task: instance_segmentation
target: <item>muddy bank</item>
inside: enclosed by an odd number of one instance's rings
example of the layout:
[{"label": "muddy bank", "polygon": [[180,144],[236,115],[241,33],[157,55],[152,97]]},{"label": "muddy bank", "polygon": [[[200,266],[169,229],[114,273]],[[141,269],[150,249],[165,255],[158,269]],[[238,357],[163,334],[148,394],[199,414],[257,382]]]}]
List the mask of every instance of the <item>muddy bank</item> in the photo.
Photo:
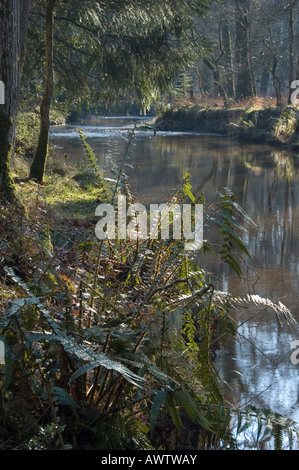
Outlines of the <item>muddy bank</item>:
[{"label": "muddy bank", "polygon": [[299,151],[299,110],[293,107],[275,108],[255,109],[233,108],[228,109],[218,108],[208,108],[195,107],[191,108],[182,108],[177,110],[169,109],[161,116],[156,121],[157,130],[170,131],[214,133],[235,138],[243,142],[265,143]]}]

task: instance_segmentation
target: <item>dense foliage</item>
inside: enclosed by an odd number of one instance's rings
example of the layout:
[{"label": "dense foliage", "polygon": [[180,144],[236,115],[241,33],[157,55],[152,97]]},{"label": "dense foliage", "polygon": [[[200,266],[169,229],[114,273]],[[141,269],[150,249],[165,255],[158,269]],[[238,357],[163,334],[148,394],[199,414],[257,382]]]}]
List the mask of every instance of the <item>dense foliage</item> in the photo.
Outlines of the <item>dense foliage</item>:
[{"label": "dense foliage", "polygon": [[[97,160],[84,135],[80,132],[88,170],[50,168],[44,186],[26,178],[33,155],[41,170],[37,181],[43,182],[48,145],[48,133],[53,110],[59,109],[65,116],[79,114],[82,108],[96,112],[99,106],[123,100],[136,102],[140,111],[147,111],[152,104],[175,97],[185,104],[187,95],[193,103],[197,90],[201,99],[211,93],[213,98],[220,96],[224,105],[257,95],[257,76],[262,75],[261,85],[273,81],[266,89],[276,93],[277,104],[282,104],[281,51],[276,40],[285,28],[290,27],[288,85],[294,76],[294,16],[298,3],[292,0],[283,8],[284,16],[280,21],[281,2],[267,1],[267,15],[260,18],[261,2],[230,1],[214,3],[211,17],[202,18],[212,4],[209,0],[161,1],[123,0],[119,1],[33,0],[30,11],[26,61],[24,65],[18,130],[15,119],[18,106],[19,76],[25,25],[13,21],[8,8],[0,18],[7,40],[4,48],[1,42],[1,60],[8,57],[8,43],[12,40],[11,59],[0,79],[9,71],[14,79],[6,83],[6,100],[13,103],[12,109],[1,109],[0,156],[1,207],[0,220],[0,339],[5,345],[5,364],[0,365],[0,450],[83,449],[113,450],[126,449],[236,449],[248,428],[252,430],[255,447],[271,438],[275,449],[293,445],[294,438],[298,439],[298,426],[290,420],[268,410],[236,409],[226,402],[214,362],[215,354],[238,329],[231,313],[233,306],[243,304],[262,305],[273,311],[280,321],[296,324],[291,313],[284,305],[256,296],[237,297],[216,290],[212,274],[201,269],[205,252],[214,251],[219,263],[227,265],[239,277],[242,273],[240,260],[250,256],[241,234],[251,222],[228,188],[218,195],[213,203],[206,205],[204,195],[193,194],[188,174],[168,202],[204,204],[204,227],[218,231],[218,241],[213,246],[207,239],[199,253],[188,253],[179,240],[96,240],[94,210],[97,202],[115,203],[118,194],[126,195],[128,203],[134,200],[125,170],[134,135],[130,132],[122,161],[112,146],[108,154],[115,179],[108,183],[102,176]],[[275,128],[280,142],[285,142],[297,129],[294,115],[285,112]],[[10,173],[17,134],[17,152],[29,158],[29,164],[19,159],[14,167],[20,183],[16,189]],[[262,48],[252,47],[250,18],[254,18]],[[13,0],[0,0],[0,7],[10,5],[20,18],[20,3]],[[73,215],[83,207],[92,209],[92,216],[84,220]],[[26,207],[8,203],[15,192],[26,201]],[[38,142],[43,144],[40,154],[34,150]],[[14,41],[14,33],[22,33],[20,41]],[[38,112],[41,117],[41,130],[37,125]],[[27,14],[30,1],[23,1]]]},{"label": "dense foliage", "polygon": [[[221,382],[213,363],[214,354],[236,331],[236,324],[230,314],[232,306],[244,303],[265,305],[273,310],[281,320],[293,323],[292,314],[281,304],[274,304],[257,296],[236,298],[228,293],[216,291],[212,277],[198,266],[205,252],[212,247],[206,242],[199,257],[185,251],[183,243],[176,240],[98,241],[94,234],[95,219],[79,223],[78,219],[69,219],[69,229],[65,228],[65,216],[60,220],[37,194],[33,194],[28,205],[30,219],[19,217],[8,208],[2,210],[1,272],[2,294],[1,338],[6,345],[6,363],[1,368],[1,395],[0,448],[5,449],[165,449],[170,450],[189,449],[238,448],[236,437],[252,424],[257,427],[256,440],[261,440],[274,435],[276,448],[282,447],[282,439],[285,435],[291,445],[297,434],[296,424],[266,410],[238,410],[230,407],[222,397]],[[220,261],[228,264],[239,275],[240,271],[237,253],[248,255],[239,233],[241,221],[250,222],[231,193],[219,194],[216,203],[204,208],[205,225],[219,226],[219,243],[215,248]],[[89,176],[76,174],[73,180],[96,191],[98,200],[112,202],[119,192],[127,195],[128,202],[132,202],[132,196],[124,170],[134,134],[128,135],[128,146],[121,162],[112,146],[110,153],[116,183],[108,186],[101,176],[92,150],[81,132],[81,138],[90,167]],[[205,203],[202,195],[194,196],[187,176],[170,201]],[[38,190],[38,186],[29,182],[28,194]]]},{"label": "dense foliage", "polygon": [[[113,102],[117,99],[137,100],[140,108],[146,110],[162,93],[167,91],[172,80],[178,72],[192,64],[194,53],[192,44],[188,38],[188,34],[194,23],[194,16],[204,14],[210,1],[183,1],[159,2],[155,0],[148,2],[129,0],[122,2],[102,2],[95,1],[83,2],[56,2],[54,21],[54,49],[55,97],[60,103],[66,101],[68,110],[76,109],[83,104],[95,110],[100,104]],[[35,0],[32,5],[27,42],[27,59],[24,70],[23,83],[23,95],[24,105],[39,105],[43,88],[45,51],[45,1]]]}]

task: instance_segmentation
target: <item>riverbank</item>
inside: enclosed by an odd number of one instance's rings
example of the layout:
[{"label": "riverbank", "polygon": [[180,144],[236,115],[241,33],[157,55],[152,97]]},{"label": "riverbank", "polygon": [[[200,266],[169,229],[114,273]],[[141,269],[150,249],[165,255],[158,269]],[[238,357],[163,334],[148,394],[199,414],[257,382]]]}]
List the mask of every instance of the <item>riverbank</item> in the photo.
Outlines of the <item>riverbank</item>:
[{"label": "riverbank", "polygon": [[[0,366],[0,380],[2,391],[0,450],[51,450],[63,449],[82,450],[122,449],[141,450],[196,450],[200,442],[203,447],[220,445],[217,433],[221,436],[228,431],[228,420],[216,422],[223,401],[218,380],[213,374],[213,365],[209,362],[210,338],[214,348],[220,327],[222,338],[229,338],[235,333],[234,325],[224,311],[220,314],[211,301],[208,308],[209,324],[205,320],[189,318],[189,308],[194,302],[183,277],[192,269],[192,281],[204,286],[196,295],[206,303],[213,293],[198,267],[189,261],[177,240],[158,240],[150,246],[129,240],[99,242],[94,235],[97,221],[91,217],[100,201],[111,201],[115,188],[107,186],[104,196],[101,176],[95,172],[69,167],[65,161],[62,171],[48,167],[44,184],[40,185],[19,175],[16,182],[19,197],[26,203],[27,217],[18,209],[1,201],[0,232],[0,331],[6,354],[5,364]],[[185,194],[182,189],[176,196],[184,200]],[[209,363],[202,369],[203,357]],[[23,176],[28,175],[23,161]],[[191,193],[187,179],[185,190]],[[208,404],[215,406],[210,413]]]},{"label": "riverbank", "polygon": [[264,143],[294,150],[299,150],[299,112],[296,108],[289,106],[279,108],[275,107],[258,109],[254,108],[205,108],[196,106],[194,107],[186,107],[178,109],[169,109],[157,119],[155,125],[158,131],[197,132],[216,134],[222,135],[237,139],[242,142]]},{"label": "riverbank", "polygon": [[[202,252],[200,263],[187,255],[179,240],[153,240],[150,244],[128,239],[100,241],[95,238],[95,227],[99,221],[94,212],[100,203],[111,203],[119,188],[128,188],[126,176],[120,173],[115,187],[111,180],[105,185],[91,148],[83,138],[85,160],[77,165],[75,159],[48,160],[44,184],[40,185],[28,179],[30,160],[16,160],[14,174],[18,195],[26,207],[26,216],[20,209],[1,202],[0,247],[0,341],[5,342],[6,362],[0,369],[0,381],[3,391],[0,424],[4,432],[0,439],[0,449],[46,449],[99,450],[109,448],[139,450],[160,449],[171,450],[231,448],[234,444],[230,434],[236,418],[241,427],[250,419],[268,423],[261,412],[232,408],[225,400],[222,386],[213,361],[216,352],[227,345],[236,335],[236,324],[230,313],[235,298],[218,295],[203,269],[201,262],[210,249],[210,241]],[[207,219],[220,228],[220,244],[213,247],[214,255],[238,272],[239,249],[246,255],[246,248],[234,229],[242,222],[244,213],[237,205],[233,194],[227,193],[205,208]],[[174,194],[177,205],[194,198],[189,177],[185,175],[184,186]],[[284,433],[293,433],[289,420]],[[237,304],[243,303],[238,295]]]}]

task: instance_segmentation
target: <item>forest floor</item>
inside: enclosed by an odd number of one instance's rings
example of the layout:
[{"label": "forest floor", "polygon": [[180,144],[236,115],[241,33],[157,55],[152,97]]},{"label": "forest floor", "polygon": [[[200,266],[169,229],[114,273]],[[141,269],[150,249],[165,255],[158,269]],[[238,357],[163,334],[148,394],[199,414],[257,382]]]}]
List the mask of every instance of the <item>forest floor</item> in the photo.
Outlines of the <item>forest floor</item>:
[{"label": "forest floor", "polygon": [[17,155],[15,163],[14,177],[17,197],[21,204],[15,206],[4,200],[0,201],[1,208],[0,223],[0,309],[5,306],[6,300],[18,294],[19,288],[7,282],[6,276],[1,266],[11,266],[22,279],[26,280],[31,277],[34,263],[38,263],[39,257],[45,258],[45,250],[50,258],[55,251],[58,255],[60,273],[67,275],[79,265],[76,256],[76,251],[78,244],[94,237],[94,231],[96,223],[95,215],[95,209],[98,204],[99,190],[94,174],[91,170],[82,171],[69,165],[65,162],[53,164],[49,163],[43,184],[38,184],[28,178],[29,172],[29,161]]}]

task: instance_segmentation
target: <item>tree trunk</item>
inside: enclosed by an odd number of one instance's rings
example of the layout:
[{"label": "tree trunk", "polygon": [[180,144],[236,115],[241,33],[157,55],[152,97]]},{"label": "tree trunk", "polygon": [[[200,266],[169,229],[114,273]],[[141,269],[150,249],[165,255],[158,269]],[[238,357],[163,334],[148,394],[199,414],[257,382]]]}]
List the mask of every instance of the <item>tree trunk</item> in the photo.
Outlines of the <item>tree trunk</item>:
[{"label": "tree trunk", "polygon": [[220,75],[219,69],[216,63],[215,64],[208,58],[204,58],[203,61],[211,71],[212,73],[214,82],[219,91],[219,93],[222,99],[223,99],[223,103],[225,107],[228,107],[228,98],[225,90],[222,84],[222,81]]},{"label": "tree trunk", "polygon": [[274,89],[275,89],[276,101],[276,106],[279,107],[282,105],[281,85],[280,81],[277,75],[278,60],[276,56],[273,56],[273,63],[271,71]]},{"label": "tree trunk", "polygon": [[268,68],[264,67],[262,74],[261,81],[260,90],[260,94],[262,97],[266,97],[268,92],[270,77],[270,72]]},{"label": "tree trunk", "polygon": [[292,0],[290,1],[289,12],[289,32],[290,36],[289,43],[289,89],[288,104],[291,104],[291,96],[293,91],[292,88],[292,83],[294,79],[294,13],[293,2]]},{"label": "tree trunk", "polygon": [[45,88],[40,110],[40,130],[37,148],[35,154],[30,171],[30,178],[35,180],[40,183],[42,183],[44,178],[48,148],[50,121],[50,111],[53,95],[54,88],[53,65],[53,36],[54,14],[55,6],[57,0],[47,0],[46,11],[46,79]]},{"label": "tree trunk", "polygon": [[0,0],[0,79],[4,87],[4,104],[0,104],[0,192],[7,200],[11,202],[16,200],[14,184],[10,169],[15,141],[15,137],[20,87],[20,77],[24,54],[24,50],[27,28],[30,4],[31,0]]},{"label": "tree trunk", "polygon": [[237,76],[236,91],[236,99],[238,100],[254,96],[255,94],[253,79],[253,74],[251,56],[250,33],[250,6],[248,0],[235,0],[235,10],[236,32],[236,45],[235,52]]},{"label": "tree trunk", "polygon": [[225,69],[227,73],[226,81],[227,85],[227,95],[231,98],[235,98],[235,81],[233,65],[233,55],[232,48],[231,33],[229,24],[228,20],[224,20],[222,27],[222,36],[223,48],[225,56]]}]

